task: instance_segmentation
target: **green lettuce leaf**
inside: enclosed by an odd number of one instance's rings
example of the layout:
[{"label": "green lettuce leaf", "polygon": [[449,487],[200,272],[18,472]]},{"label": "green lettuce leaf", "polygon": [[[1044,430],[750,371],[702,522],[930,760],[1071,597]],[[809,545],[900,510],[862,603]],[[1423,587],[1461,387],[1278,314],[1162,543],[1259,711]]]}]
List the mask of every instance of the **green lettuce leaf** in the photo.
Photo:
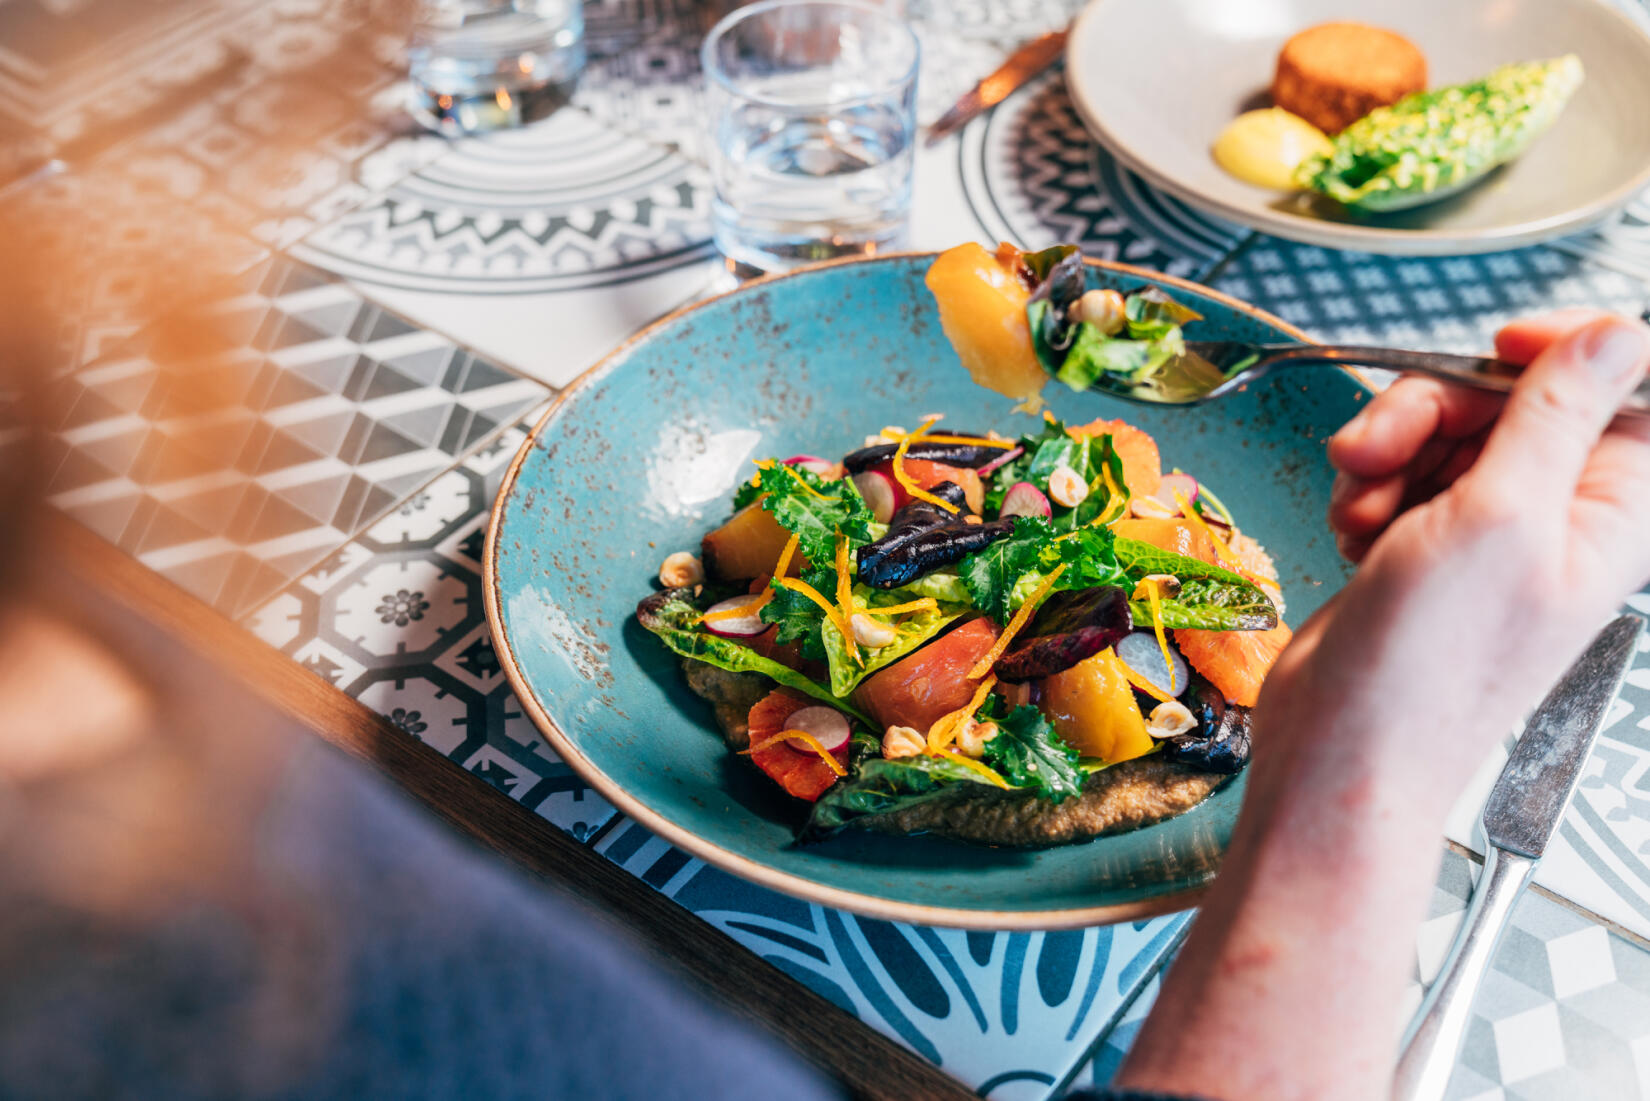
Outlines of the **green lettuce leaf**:
[{"label": "green lettuce leaf", "polygon": [[[1137,540],[1119,537],[1114,540],[1115,555],[1131,588],[1150,574],[1171,574],[1181,581],[1181,592],[1174,598],[1159,601],[1164,627],[1213,630],[1265,630],[1276,627],[1279,619],[1276,607],[1264,591],[1239,574],[1225,568],[1171,552]],[[1149,601],[1131,602],[1131,613],[1139,625],[1152,622]]]},{"label": "green lettuce leaf", "polygon": [[1013,533],[964,558],[958,565],[958,572],[969,592],[974,607],[995,619],[1000,624],[1006,623],[1012,615],[1015,586],[1024,575],[1040,570],[1042,552],[1053,542],[1053,528],[1048,520],[1032,517],[1019,517],[1015,519]]},{"label": "green lettuce leaf", "polygon": [[[839,630],[826,620],[820,632],[830,671],[830,691],[838,698],[847,697],[864,678],[924,645],[948,625],[970,610],[970,604],[942,603],[936,611],[910,614],[891,624],[896,630],[896,641],[876,650],[860,648],[863,666],[854,661]],[[877,605],[890,606],[916,599],[909,589],[879,590],[856,584],[854,591],[856,607],[864,603],[873,614]]]},{"label": "green lettuce leaf", "polygon": [[834,697],[829,690],[796,671],[761,655],[736,641],[709,633],[696,626],[701,611],[685,600],[666,601],[652,616],[638,616],[639,621],[676,654],[734,672],[756,672],[781,684],[816,698],[850,714],[870,726],[870,720],[854,707]]},{"label": "green lettuce leaf", "polygon": [[1110,508],[1116,510],[1112,492],[1103,476],[1103,470],[1109,467],[1112,485],[1117,487],[1125,504],[1128,498],[1121,460],[1116,453],[1109,435],[1076,439],[1070,435],[1065,424],[1051,419],[1036,433],[1022,437],[1019,442],[1025,454],[997,469],[986,497],[987,515],[1000,511],[1006,490],[1017,482],[1028,482],[1046,494],[1050,476],[1058,466],[1065,465],[1078,472],[1089,486],[1088,496],[1073,509],[1053,504],[1052,526],[1060,530],[1070,530],[1091,523]]},{"label": "green lettuce leaf", "polygon": [[998,724],[998,734],[984,745],[984,761],[1010,783],[1018,787],[1034,788],[1040,796],[1056,803],[1081,793],[1083,777],[1079,769],[1077,751],[1062,740],[1042,713],[1034,706],[1021,706],[1003,716],[1000,697],[992,696],[993,705],[985,714]]},{"label": "green lettuce leaf", "polygon": [[858,773],[832,787],[815,803],[808,819],[799,833],[799,840],[806,842],[824,839],[866,818],[907,809],[935,799],[966,794],[970,789],[960,787],[966,784],[979,791],[999,790],[965,766],[943,757],[917,756],[893,760],[873,757],[864,761]]}]

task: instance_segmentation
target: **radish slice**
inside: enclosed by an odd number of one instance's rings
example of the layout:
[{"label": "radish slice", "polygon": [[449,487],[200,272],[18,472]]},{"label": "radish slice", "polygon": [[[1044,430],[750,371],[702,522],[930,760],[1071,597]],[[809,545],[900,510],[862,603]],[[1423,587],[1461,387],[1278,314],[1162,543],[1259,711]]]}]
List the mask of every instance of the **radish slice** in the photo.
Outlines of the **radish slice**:
[{"label": "radish slice", "polygon": [[800,454],[783,460],[783,465],[800,467],[822,477],[829,476],[834,464],[823,458],[814,455]]},{"label": "radish slice", "polygon": [[1116,656],[1141,677],[1168,695],[1181,696],[1189,685],[1189,670],[1186,662],[1172,642],[1167,649],[1173,670],[1173,688],[1170,684],[1169,666],[1165,664],[1164,654],[1153,631],[1137,630],[1124,637],[1114,647]]},{"label": "radish slice", "polygon": [[785,729],[799,730],[810,735],[818,741],[823,749],[833,753],[847,745],[850,738],[850,727],[846,717],[831,707],[813,706],[801,709],[791,714],[784,724]]},{"label": "radish slice", "polygon": [[1017,482],[1007,490],[999,513],[1000,517],[1025,516],[1050,517],[1052,513],[1051,505],[1047,497],[1030,482]]},{"label": "radish slice", "polygon": [[1178,510],[1180,506],[1176,494],[1184,498],[1187,506],[1196,501],[1199,491],[1197,480],[1188,474],[1178,473],[1162,475],[1160,487],[1153,496],[1167,505]]},{"label": "radish slice", "polygon": [[865,471],[855,475],[852,480],[869,507],[875,520],[880,523],[888,523],[897,508],[897,497],[894,484],[888,477],[874,470]]},{"label": "radish slice", "polygon": [[1018,445],[976,469],[978,473],[982,478],[989,475],[1000,467],[1024,454],[1024,448]]},{"label": "radish slice", "polygon": [[748,614],[732,615],[715,619],[706,619],[703,624],[710,633],[725,637],[741,638],[760,635],[771,626],[761,620],[757,604],[761,597],[747,595],[732,598],[715,604],[706,612],[707,616],[735,609],[754,608]]}]

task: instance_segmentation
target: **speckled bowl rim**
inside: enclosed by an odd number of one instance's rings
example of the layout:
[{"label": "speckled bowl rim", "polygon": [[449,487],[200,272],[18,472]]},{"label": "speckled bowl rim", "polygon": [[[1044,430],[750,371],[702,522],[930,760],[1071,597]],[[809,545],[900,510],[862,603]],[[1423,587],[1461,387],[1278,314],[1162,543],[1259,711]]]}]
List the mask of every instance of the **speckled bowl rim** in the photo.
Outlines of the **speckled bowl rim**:
[{"label": "speckled bowl rim", "polygon": [[[1078,55],[1088,24],[1096,19],[1106,0],[1091,0],[1073,21],[1063,60],[1072,104],[1093,138],[1127,168],[1157,188],[1198,209],[1252,230],[1315,246],[1397,256],[1441,256],[1489,253],[1531,245],[1595,226],[1623,208],[1650,183],[1650,163],[1618,187],[1570,209],[1542,218],[1475,230],[1409,229],[1332,221],[1229,201],[1158,169],[1149,157],[1126,143],[1105,126]],[[1595,7],[1612,17],[1643,44],[1650,36],[1634,19],[1603,0],[1592,0]]]},{"label": "speckled bowl rim", "polygon": [[[749,293],[784,280],[804,277],[831,268],[936,257],[934,252],[910,251],[835,260],[753,280],[729,291],[685,304],[641,329],[568,384],[534,426],[507,469],[492,508],[483,552],[482,573],[485,612],[496,655],[526,714],[559,757],[617,809],[667,841],[711,865],[759,885],[808,901],[882,920],[963,929],[1003,931],[1057,930],[1138,920],[1194,907],[1215,873],[1193,887],[1125,903],[1049,910],[993,910],[956,908],[905,902],[824,885],[797,874],[780,871],[709,841],[660,814],[603,772],[555,722],[520,668],[504,625],[498,573],[497,544],[505,512],[522,466],[547,427],[572,398],[628,360],[636,348],[680,320],[727,297]],[[1192,281],[1125,264],[1086,258],[1089,267],[1192,291],[1279,330],[1302,342],[1316,343],[1297,327],[1265,311]],[[1365,390],[1373,390],[1366,377],[1356,370],[1341,368]]]}]

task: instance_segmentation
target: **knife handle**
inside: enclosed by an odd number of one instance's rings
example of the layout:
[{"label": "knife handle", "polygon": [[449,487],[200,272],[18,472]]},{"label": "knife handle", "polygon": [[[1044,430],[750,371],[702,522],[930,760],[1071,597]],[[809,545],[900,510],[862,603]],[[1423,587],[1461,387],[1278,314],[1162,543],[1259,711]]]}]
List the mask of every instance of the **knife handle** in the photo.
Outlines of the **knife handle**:
[{"label": "knife handle", "polygon": [[1498,946],[1515,903],[1535,872],[1536,860],[1489,845],[1483,869],[1476,884],[1460,930],[1438,976],[1427,993],[1404,1040],[1394,1076],[1393,1101],[1438,1101],[1443,1098],[1465,1035],[1474,998]]}]

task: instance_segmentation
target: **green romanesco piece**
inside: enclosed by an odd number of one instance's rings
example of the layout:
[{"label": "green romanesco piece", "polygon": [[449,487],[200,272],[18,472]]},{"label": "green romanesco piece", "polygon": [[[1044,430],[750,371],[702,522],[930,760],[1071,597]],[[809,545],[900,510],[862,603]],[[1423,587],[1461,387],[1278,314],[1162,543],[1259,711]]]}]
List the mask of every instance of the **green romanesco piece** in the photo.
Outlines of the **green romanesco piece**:
[{"label": "green romanesco piece", "polygon": [[1374,213],[1399,210],[1437,200],[1474,182],[1499,165],[1517,157],[1554,122],[1583,79],[1582,63],[1573,54],[1554,59],[1504,65],[1478,81],[1410,95],[1390,106],[1376,109],[1334,137],[1332,152],[1308,158],[1296,171],[1299,186],[1325,195],[1354,210]]}]

